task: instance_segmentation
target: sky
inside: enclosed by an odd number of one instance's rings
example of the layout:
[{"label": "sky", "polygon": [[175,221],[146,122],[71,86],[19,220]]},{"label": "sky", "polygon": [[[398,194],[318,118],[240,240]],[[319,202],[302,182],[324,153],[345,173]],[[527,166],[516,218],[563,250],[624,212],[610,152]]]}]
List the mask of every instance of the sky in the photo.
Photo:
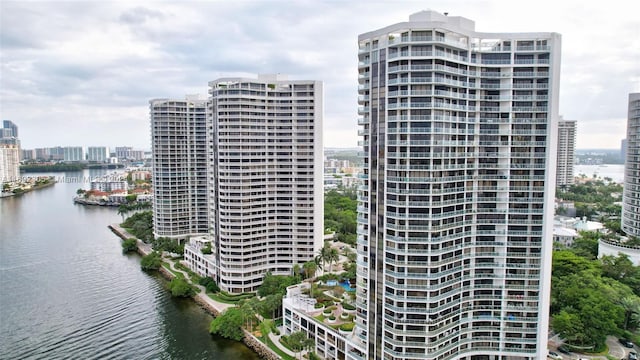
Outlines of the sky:
[{"label": "sky", "polygon": [[187,94],[206,94],[208,82],[217,78],[233,76],[254,77],[258,74],[279,73],[296,80],[320,80],[324,82],[324,147],[357,147],[357,39],[360,34],[408,20],[410,14],[428,9],[473,20],[477,32],[556,32],[562,34],[562,65],[560,79],[560,116],[578,121],[577,148],[617,149],[626,134],[628,93],[640,91],[640,19],[635,1],[545,0],[526,2],[507,0],[361,1],[279,0],[191,1],[171,2],[149,1],[0,1],[0,119],[8,119],[18,125],[22,148],[61,146],[132,146],[138,149],[150,149],[149,100],[155,98],[183,98]]}]

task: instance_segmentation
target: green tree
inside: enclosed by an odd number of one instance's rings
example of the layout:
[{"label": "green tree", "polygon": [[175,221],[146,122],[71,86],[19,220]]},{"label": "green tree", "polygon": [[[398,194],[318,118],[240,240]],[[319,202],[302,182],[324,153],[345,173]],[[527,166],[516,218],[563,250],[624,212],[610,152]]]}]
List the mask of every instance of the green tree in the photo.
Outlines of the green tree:
[{"label": "green tree", "polygon": [[212,249],[210,244],[206,246],[201,249],[202,254],[209,255],[207,254],[212,254]]},{"label": "green tree", "polygon": [[[301,331],[297,331],[299,332],[295,332],[288,336],[287,341],[287,342],[293,351],[297,353],[301,351],[304,348],[307,337],[305,333]],[[296,353],[296,357],[297,359],[297,355]]]},{"label": "green tree", "polygon": [[288,286],[295,284],[299,281],[295,276],[284,276],[274,275],[268,272],[264,276],[262,285],[258,288],[258,292],[257,292],[260,297],[264,297],[269,295],[276,294],[284,295]]},{"label": "green tree", "polygon": [[186,280],[180,277],[175,277],[177,278],[172,279],[169,285],[169,289],[174,297],[191,297],[196,294],[195,288],[189,284]]},{"label": "green tree", "polygon": [[575,239],[571,247],[572,251],[576,254],[580,256],[584,257],[588,259],[596,259],[598,255],[598,242],[601,237],[600,233],[593,231],[579,231],[579,237]]},{"label": "green tree", "polygon": [[203,277],[199,279],[199,284],[205,287],[207,292],[216,293],[220,291],[220,290],[217,284],[213,278],[209,277]]},{"label": "green tree", "polygon": [[137,240],[134,238],[131,238],[124,240],[122,243],[123,252],[127,253],[128,252],[136,251],[137,249]]},{"label": "green tree", "polygon": [[634,265],[627,255],[623,254],[619,254],[618,256],[607,255],[602,257],[600,261],[602,265],[602,272],[604,276],[617,280],[633,289],[633,290],[636,295],[640,295],[640,268]]},{"label": "green tree", "polygon": [[636,296],[628,296],[620,299],[617,303],[621,306],[624,311],[624,320],[623,329],[628,330],[631,322],[634,318],[634,314],[638,314],[640,311],[640,299]]},{"label": "green tree", "polygon": [[229,308],[211,322],[210,327],[210,334],[216,334],[223,337],[234,340],[239,341],[244,337],[244,333],[241,327],[243,323],[243,316],[241,310],[238,308],[233,307]]},{"label": "green tree", "polygon": [[305,274],[305,278],[309,279],[314,277],[317,270],[317,264],[313,261],[308,261],[303,264],[303,269]]},{"label": "green tree", "polygon": [[339,252],[334,248],[330,248],[327,254],[327,256],[326,260],[329,264],[329,271],[333,270],[332,269],[332,265],[334,262],[337,263],[339,259]]},{"label": "green tree", "polygon": [[258,302],[257,298],[253,297],[252,298],[246,299],[240,302],[240,308],[242,315],[246,325],[245,325],[247,329],[253,329],[253,323],[256,314],[258,310]]},{"label": "green tree", "polygon": [[276,319],[277,315],[282,304],[282,295],[278,294],[273,294],[265,297],[263,301],[262,309],[268,314],[270,313],[272,319]]},{"label": "green tree", "polygon": [[162,263],[161,255],[158,251],[153,251],[153,252],[147,255],[142,257],[141,262],[141,268],[146,271],[157,270],[159,269]]}]

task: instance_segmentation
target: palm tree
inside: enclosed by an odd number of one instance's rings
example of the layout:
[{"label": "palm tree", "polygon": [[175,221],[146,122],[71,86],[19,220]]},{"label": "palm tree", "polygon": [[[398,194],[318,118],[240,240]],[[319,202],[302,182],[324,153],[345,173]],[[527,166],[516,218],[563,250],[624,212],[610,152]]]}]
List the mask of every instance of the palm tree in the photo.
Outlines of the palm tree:
[{"label": "palm tree", "polygon": [[243,301],[240,307],[247,329],[249,329],[249,324],[253,329],[253,319],[255,316],[257,309],[257,302],[256,304],[257,299],[254,297]]},{"label": "palm tree", "polygon": [[619,300],[618,303],[624,310],[625,314],[624,321],[624,329],[627,330],[629,325],[629,321],[636,317],[633,315],[640,313],[640,303],[633,297],[628,296]]},{"label": "palm tree", "polygon": [[302,341],[302,348],[308,352],[312,350],[315,345],[315,343],[314,339],[310,338],[307,338]]},{"label": "palm tree", "polygon": [[303,270],[305,274],[305,278],[310,279],[314,277],[317,270],[317,264],[313,261],[308,261],[303,264]]},{"label": "palm tree", "polygon": [[328,253],[327,256],[326,260],[329,264],[329,271],[333,270],[332,269],[332,263],[335,262],[336,262],[336,264],[339,259],[339,254],[338,250],[334,248],[330,248]]},{"label": "palm tree", "polygon": [[327,261],[328,263],[328,255],[331,249],[329,245],[325,242],[324,246],[320,249],[319,253],[316,257],[316,262],[321,265],[321,268],[324,273],[325,269],[324,266]]}]

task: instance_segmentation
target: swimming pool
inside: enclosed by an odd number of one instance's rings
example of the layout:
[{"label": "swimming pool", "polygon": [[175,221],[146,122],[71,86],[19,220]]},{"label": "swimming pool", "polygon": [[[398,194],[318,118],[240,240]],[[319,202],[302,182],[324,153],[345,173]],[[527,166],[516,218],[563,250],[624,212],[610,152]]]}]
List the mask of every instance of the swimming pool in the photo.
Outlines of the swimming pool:
[{"label": "swimming pool", "polygon": [[348,292],[352,292],[356,291],[356,289],[351,287],[349,281],[345,281],[347,280],[344,281],[339,284]]},{"label": "swimming pool", "polygon": [[337,280],[327,280],[326,283],[327,286],[336,286],[338,284]]}]

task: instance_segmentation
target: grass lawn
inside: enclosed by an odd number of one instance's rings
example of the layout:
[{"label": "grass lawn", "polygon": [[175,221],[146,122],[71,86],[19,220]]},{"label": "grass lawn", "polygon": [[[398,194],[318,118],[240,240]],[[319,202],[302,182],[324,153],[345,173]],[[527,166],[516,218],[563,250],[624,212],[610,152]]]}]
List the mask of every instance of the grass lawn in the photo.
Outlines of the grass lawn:
[{"label": "grass lawn", "polygon": [[267,345],[275,352],[283,358],[281,359],[288,360],[295,360],[295,358],[285,353],[273,343],[269,337],[267,335],[266,341]]},{"label": "grass lawn", "polygon": [[184,276],[182,273],[178,272],[175,271],[171,269],[170,264],[166,263],[167,262],[162,262],[162,266],[177,277],[184,278]]}]

